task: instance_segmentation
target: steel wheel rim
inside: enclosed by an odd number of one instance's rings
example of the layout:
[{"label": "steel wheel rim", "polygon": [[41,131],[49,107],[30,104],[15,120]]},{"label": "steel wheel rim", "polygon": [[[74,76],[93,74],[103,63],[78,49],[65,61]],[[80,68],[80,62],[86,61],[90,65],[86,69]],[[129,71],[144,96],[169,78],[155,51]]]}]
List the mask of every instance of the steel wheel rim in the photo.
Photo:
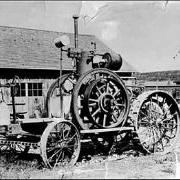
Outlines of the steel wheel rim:
[{"label": "steel wheel rim", "polygon": [[141,103],[138,114],[137,116],[138,116],[136,123],[136,128],[139,139],[141,144],[145,150],[149,153],[164,154],[171,151],[174,147],[176,144],[180,134],[180,118],[179,109],[177,104],[173,98],[168,94],[165,92],[161,91],[157,91],[152,93],[147,96],[145,101]]},{"label": "steel wheel rim", "polygon": [[67,121],[62,121],[64,122],[56,122],[50,123],[46,130],[44,132],[41,138],[41,155],[44,162],[47,167],[52,168],[56,167],[73,166],[76,162],[79,156],[80,150],[80,137],[79,133],[77,129],[72,123]]}]

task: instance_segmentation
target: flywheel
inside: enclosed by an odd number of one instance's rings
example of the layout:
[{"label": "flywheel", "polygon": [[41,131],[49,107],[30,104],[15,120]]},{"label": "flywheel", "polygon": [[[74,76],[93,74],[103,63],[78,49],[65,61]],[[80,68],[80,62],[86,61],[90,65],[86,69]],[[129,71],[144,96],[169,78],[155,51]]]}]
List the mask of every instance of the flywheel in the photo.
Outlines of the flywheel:
[{"label": "flywheel", "polygon": [[123,82],[119,76],[115,73],[107,69],[101,68],[95,69],[89,71],[81,76],[77,82],[74,88],[73,95],[73,112],[78,122],[82,129],[103,128],[111,128],[116,127],[123,124],[126,120],[128,115],[130,103],[129,102],[129,97],[128,92]]}]

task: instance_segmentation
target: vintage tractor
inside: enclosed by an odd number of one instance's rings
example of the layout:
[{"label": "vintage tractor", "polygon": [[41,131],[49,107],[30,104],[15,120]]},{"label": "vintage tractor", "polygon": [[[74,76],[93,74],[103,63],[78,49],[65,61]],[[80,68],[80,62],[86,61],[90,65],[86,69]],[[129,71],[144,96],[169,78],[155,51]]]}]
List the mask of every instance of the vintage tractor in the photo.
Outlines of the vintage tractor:
[{"label": "vintage tractor", "polygon": [[[180,129],[180,114],[178,106],[176,102],[171,95],[166,92],[157,90],[155,91],[146,91],[137,96],[132,100],[129,92],[124,82],[113,70],[119,70],[122,65],[122,59],[120,55],[107,53],[99,54],[96,50],[96,43],[93,42],[94,49],[88,51],[78,48],[78,16],[74,16],[74,25],[75,31],[74,36],[74,40],[75,47],[69,48],[65,48],[69,41],[67,37],[64,36],[55,40],[56,47],[60,49],[61,56],[60,61],[60,76],[57,80],[53,82],[47,94],[46,105],[45,111],[47,112],[47,118],[23,118],[22,114],[16,113],[14,97],[19,83],[17,76],[10,85],[1,85],[1,87],[13,87],[12,95],[13,101],[13,110],[12,119],[2,97],[0,116],[0,132],[1,136],[0,141],[1,147],[1,151],[9,150],[9,152],[20,150],[27,153],[30,148],[39,148],[43,161],[46,166],[51,168],[57,166],[71,165],[75,164],[79,156],[81,148],[81,144],[84,139],[90,139],[99,149],[108,154],[112,149],[113,145],[118,142],[123,140],[126,136],[131,137],[133,142],[144,152],[149,153],[167,153],[175,146],[179,137]],[[75,69],[69,74],[62,75],[62,53],[66,53],[68,57],[73,59]]]}]

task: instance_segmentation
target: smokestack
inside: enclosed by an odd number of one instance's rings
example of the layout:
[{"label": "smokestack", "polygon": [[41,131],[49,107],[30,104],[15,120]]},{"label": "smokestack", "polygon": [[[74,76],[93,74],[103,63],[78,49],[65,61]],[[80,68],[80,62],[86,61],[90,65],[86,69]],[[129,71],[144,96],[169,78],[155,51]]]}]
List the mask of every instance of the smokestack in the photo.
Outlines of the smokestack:
[{"label": "smokestack", "polygon": [[75,44],[75,48],[78,48],[78,20],[79,16],[75,15],[73,16],[74,20],[74,36]]}]

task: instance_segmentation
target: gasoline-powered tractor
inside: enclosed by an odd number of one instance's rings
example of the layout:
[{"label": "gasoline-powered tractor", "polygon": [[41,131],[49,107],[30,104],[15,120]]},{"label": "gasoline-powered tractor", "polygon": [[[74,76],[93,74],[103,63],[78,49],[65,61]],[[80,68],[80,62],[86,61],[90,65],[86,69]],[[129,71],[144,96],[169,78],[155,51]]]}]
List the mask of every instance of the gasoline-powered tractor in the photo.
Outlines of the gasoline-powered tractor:
[{"label": "gasoline-powered tractor", "polygon": [[[78,48],[78,16],[73,16],[74,20],[74,43],[75,47],[70,47],[66,48],[70,40],[65,36],[55,39],[55,46],[60,49],[61,54],[60,63],[60,77],[54,81],[48,90],[46,104],[47,117],[41,118],[27,118],[21,113],[16,112],[16,107],[15,96],[20,83],[19,77],[15,76],[11,83],[7,84],[0,84],[1,88],[12,88],[12,105],[13,113],[11,114],[5,101],[1,97],[0,108],[0,148],[1,152],[6,151],[10,153],[13,151],[28,153],[29,149],[35,149],[39,148],[42,159],[45,165],[50,168],[58,166],[74,165],[78,159],[81,149],[82,140],[89,138],[102,151],[106,150],[107,154],[112,150],[114,143],[121,141],[127,136],[131,137],[141,150],[147,153],[158,153],[163,154],[171,151],[176,144],[179,137],[180,125],[180,114],[177,102],[169,93],[159,90],[145,91],[136,96],[132,99],[132,93],[126,86],[122,78],[115,72],[121,68],[122,64],[122,59],[121,55],[106,53],[98,54],[96,48],[96,43],[92,41],[93,49],[88,51]],[[74,63],[75,69],[69,74],[62,75],[62,53],[65,53]],[[59,103],[58,107],[53,106],[51,100],[53,96],[58,97]]]}]

